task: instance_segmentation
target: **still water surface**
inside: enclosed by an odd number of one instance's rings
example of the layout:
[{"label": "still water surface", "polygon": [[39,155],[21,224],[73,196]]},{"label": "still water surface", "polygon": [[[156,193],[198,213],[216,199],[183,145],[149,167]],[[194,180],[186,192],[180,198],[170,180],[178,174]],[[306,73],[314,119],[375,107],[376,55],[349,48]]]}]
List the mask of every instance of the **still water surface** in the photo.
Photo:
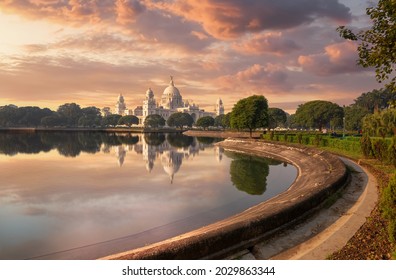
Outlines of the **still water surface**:
[{"label": "still water surface", "polygon": [[213,145],[215,138],[196,138],[173,134],[136,134],[72,133],[0,133],[0,259],[92,259],[135,248],[189,231],[230,216],[268,199],[286,190],[296,178],[297,172],[295,167],[281,162],[229,152]]}]

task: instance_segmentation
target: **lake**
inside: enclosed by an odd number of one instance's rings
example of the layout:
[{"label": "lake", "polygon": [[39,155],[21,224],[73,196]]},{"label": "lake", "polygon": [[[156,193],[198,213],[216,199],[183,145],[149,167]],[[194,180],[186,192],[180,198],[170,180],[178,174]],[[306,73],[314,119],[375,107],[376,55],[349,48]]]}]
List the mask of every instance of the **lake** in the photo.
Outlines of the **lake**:
[{"label": "lake", "polygon": [[50,132],[44,133],[12,133],[0,132],[0,259],[93,259],[139,247],[187,232],[230,216],[269,199],[286,190],[296,178],[297,170],[294,166],[278,161],[225,151],[213,144],[221,139],[209,138],[195,138],[177,134],[138,134]]}]

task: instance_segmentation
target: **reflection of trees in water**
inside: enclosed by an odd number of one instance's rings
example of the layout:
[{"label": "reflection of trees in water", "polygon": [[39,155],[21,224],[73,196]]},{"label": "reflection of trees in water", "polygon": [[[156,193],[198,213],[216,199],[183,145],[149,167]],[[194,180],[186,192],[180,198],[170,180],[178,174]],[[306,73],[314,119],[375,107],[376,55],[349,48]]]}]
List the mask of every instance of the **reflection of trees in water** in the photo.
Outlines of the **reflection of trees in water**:
[{"label": "reflection of trees in water", "polygon": [[47,152],[53,149],[57,149],[60,154],[69,157],[76,157],[82,152],[90,153],[94,154],[100,151],[102,144],[109,146],[118,146],[124,144],[133,145],[139,142],[139,138],[137,135],[125,134],[120,135],[94,132],[54,132],[32,133],[0,133],[0,153],[8,155],[14,155],[20,153],[32,154],[31,153]]},{"label": "reflection of trees in water", "polygon": [[0,153],[8,155],[15,155],[19,153],[34,154],[38,153],[42,151],[47,152],[51,150],[53,146],[47,143],[43,143],[39,135],[35,133],[10,133],[0,132]]},{"label": "reflection of trees in water", "polygon": [[162,133],[148,133],[144,134],[144,139],[147,144],[151,146],[158,146],[162,145],[165,141],[165,135]]},{"label": "reflection of trees in water", "polygon": [[[24,153],[28,154],[32,153],[47,152],[53,149],[57,149],[60,154],[67,157],[76,157],[82,152],[91,153],[93,154],[101,151],[105,152],[109,152],[111,147],[123,145],[134,146],[137,151],[141,140],[150,147],[162,147],[162,149],[179,148],[189,148],[195,151],[197,147],[203,149],[206,145],[196,141],[193,137],[186,136],[181,134],[174,134],[152,133],[142,135],[143,139],[139,136],[128,133],[111,133],[89,132],[52,132],[24,133],[2,132],[0,135],[0,154],[15,155],[19,153]],[[208,144],[215,141],[208,138],[205,140]]]},{"label": "reflection of trees in water", "polygon": [[270,159],[262,158],[241,154],[232,153],[226,152],[227,156],[233,159],[230,166],[230,170],[231,180],[233,184],[237,189],[245,192],[252,195],[262,195],[266,191],[267,181],[267,177],[269,173],[269,165],[278,165],[283,163]]},{"label": "reflection of trees in water", "polygon": [[173,147],[178,148],[186,148],[195,144],[194,142],[194,138],[192,137],[181,134],[177,134],[173,133],[167,135],[167,140],[169,144]]}]

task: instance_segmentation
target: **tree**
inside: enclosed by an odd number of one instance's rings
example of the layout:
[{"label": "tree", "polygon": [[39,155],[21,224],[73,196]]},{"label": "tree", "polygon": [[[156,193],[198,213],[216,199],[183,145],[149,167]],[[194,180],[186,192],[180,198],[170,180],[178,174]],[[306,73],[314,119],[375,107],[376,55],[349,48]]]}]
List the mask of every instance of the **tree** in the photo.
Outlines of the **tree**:
[{"label": "tree", "polygon": [[359,55],[358,64],[364,67],[375,67],[376,76],[377,82],[387,81],[386,87],[390,89],[392,92],[396,92],[396,76],[390,77],[395,70],[396,60],[396,27],[396,1],[392,0],[379,0],[377,6],[366,9],[366,14],[369,15],[372,21],[372,27],[369,29],[360,31],[355,33],[344,26],[340,26],[337,30],[343,38],[359,42],[358,51]]},{"label": "tree", "polygon": [[49,116],[43,117],[40,122],[42,126],[49,127],[61,126],[65,125],[65,119],[59,116],[59,114],[55,113]]},{"label": "tree", "polygon": [[161,116],[157,114],[154,114],[150,115],[145,118],[144,125],[145,127],[149,127],[156,128],[161,127],[165,125],[165,119]]},{"label": "tree", "polygon": [[186,113],[179,112],[175,113],[170,116],[169,117],[167,121],[168,126],[173,127],[179,127],[181,130],[185,126],[191,127],[194,122],[193,118],[187,113]]},{"label": "tree", "polygon": [[91,107],[87,107],[82,109],[81,112],[82,112],[82,116],[78,119],[78,125],[80,126],[91,127],[98,126],[100,125],[102,120],[101,111],[99,108],[92,106]]},{"label": "tree", "polygon": [[262,195],[266,191],[267,183],[267,179],[269,172],[269,166],[268,162],[264,159],[241,154],[232,154],[231,158],[233,159],[230,166],[230,172],[231,180],[233,184],[238,190],[243,191],[251,195]]},{"label": "tree", "polygon": [[347,130],[354,131],[358,131],[362,129],[362,119],[371,112],[365,108],[363,108],[354,104],[344,108],[345,122],[345,129]]},{"label": "tree", "polygon": [[118,114],[110,114],[102,119],[102,125],[107,126],[113,126],[113,127],[117,125],[119,120],[122,116]]},{"label": "tree", "polygon": [[392,92],[388,89],[382,89],[378,90],[374,90],[370,92],[364,93],[354,100],[354,104],[369,111],[371,113],[373,113],[379,111],[388,107],[395,101],[396,101],[396,92]]},{"label": "tree", "polygon": [[269,123],[269,128],[273,129],[277,127],[284,127],[286,123],[287,119],[287,116],[286,112],[279,108],[270,108],[268,109]]},{"label": "tree", "polygon": [[266,127],[268,124],[268,104],[267,99],[263,96],[254,95],[247,98],[239,100],[232,110],[230,118],[230,123],[232,128],[241,129],[249,129],[250,137],[252,137],[252,130],[257,128]]},{"label": "tree", "polygon": [[371,136],[379,136],[384,138],[387,136],[391,136],[395,135],[396,129],[396,109],[389,109],[381,112],[377,112],[373,114],[369,114],[364,117],[362,123],[363,121],[363,128],[364,132]]},{"label": "tree", "polygon": [[328,101],[314,100],[316,101],[311,101],[304,104],[299,105],[296,111],[295,116],[295,122],[300,125],[305,127],[312,128],[317,128],[321,131],[323,127],[327,126],[329,127],[331,121],[335,122],[342,119],[344,115],[343,108],[336,104]]},{"label": "tree", "polygon": [[132,115],[126,115],[121,117],[118,122],[118,125],[128,125],[126,126],[131,127],[132,124],[139,124],[139,120],[136,116]]},{"label": "tree", "polygon": [[209,116],[206,116],[199,118],[196,123],[196,126],[201,127],[205,129],[209,127],[214,125],[215,123],[215,119],[213,117]]},{"label": "tree", "polygon": [[57,111],[60,116],[64,118],[65,118],[66,124],[67,125],[72,126],[76,126],[78,125],[78,121],[83,114],[83,113],[79,105],[75,103],[67,103],[60,106],[59,107]]}]

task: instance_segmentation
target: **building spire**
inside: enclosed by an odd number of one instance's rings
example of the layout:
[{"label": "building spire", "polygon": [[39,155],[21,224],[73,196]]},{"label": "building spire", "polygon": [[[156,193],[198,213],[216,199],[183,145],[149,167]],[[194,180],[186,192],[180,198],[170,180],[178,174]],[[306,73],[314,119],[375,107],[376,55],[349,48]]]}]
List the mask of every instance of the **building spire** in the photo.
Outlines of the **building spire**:
[{"label": "building spire", "polygon": [[173,76],[171,74],[170,78],[171,80],[170,81],[170,85],[173,86],[174,86]]}]

